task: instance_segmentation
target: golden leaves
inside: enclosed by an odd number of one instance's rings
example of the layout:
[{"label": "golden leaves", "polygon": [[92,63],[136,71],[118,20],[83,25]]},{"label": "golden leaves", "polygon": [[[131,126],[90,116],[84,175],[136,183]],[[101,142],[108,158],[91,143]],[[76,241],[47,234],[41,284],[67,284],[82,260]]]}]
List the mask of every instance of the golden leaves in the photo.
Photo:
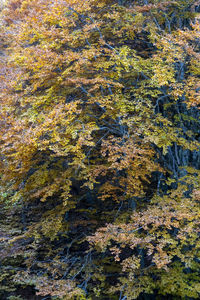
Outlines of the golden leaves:
[{"label": "golden leaves", "polygon": [[[188,21],[187,1],[163,1],[147,5],[124,5],[112,5],[114,1],[94,0],[84,1],[72,0],[50,1],[38,0],[30,1],[11,1],[6,14],[7,26],[3,31],[8,39],[7,59],[1,61],[3,72],[2,78],[3,93],[1,100],[1,170],[4,181],[10,180],[9,190],[19,187],[11,196],[12,202],[19,203],[23,197],[25,203],[37,202],[46,211],[38,222],[30,224],[29,233],[38,241],[46,238],[53,241],[71,229],[64,225],[64,212],[69,211],[74,212],[75,207],[89,201],[85,195],[89,191],[95,194],[95,210],[90,214],[101,213],[107,215],[101,224],[105,223],[109,220],[115,220],[116,224],[103,225],[90,240],[92,245],[104,252],[108,247],[123,275],[122,282],[128,296],[133,299],[143,292],[150,293],[154,289],[159,290],[153,279],[155,275],[161,287],[166,293],[165,285],[171,280],[167,277],[167,270],[177,270],[176,261],[193,271],[196,267],[199,209],[197,205],[199,198],[199,173],[188,169],[181,170],[179,155],[183,149],[199,151],[199,144],[193,130],[185,130],[183,124],[197,121],[178,109],[185,102],[196,106],[199,102],[199,55],[197,51],[198,25],[192,23],[187,29],[175,30],[181,23],[180,8],[184,11],[183,20]],[[73,284],[68,286],[66,280],[47,278],[43,275],[43,280],[33,281],[42,296],[48,294],[68,299],[84,294]],[[74,223],[81,228],[93,223],[92,231],[99,224],[99,220],[95,215],[94,220],[82,219],[78,216]],[[159,179],[157,170],[170,177],[167,181]],[[106,276],[93,275],[102,282]],[[174,158],[170,150],[176,147]],[[163,164],[163,170],[156,162]],[[77,190],[74,186],[74,181],[78,186]],[[56,275],[56,268],[51,272]],[[172,159],[174,166],[169,165]],[[100,293],[97,286],[96,293]]]}]

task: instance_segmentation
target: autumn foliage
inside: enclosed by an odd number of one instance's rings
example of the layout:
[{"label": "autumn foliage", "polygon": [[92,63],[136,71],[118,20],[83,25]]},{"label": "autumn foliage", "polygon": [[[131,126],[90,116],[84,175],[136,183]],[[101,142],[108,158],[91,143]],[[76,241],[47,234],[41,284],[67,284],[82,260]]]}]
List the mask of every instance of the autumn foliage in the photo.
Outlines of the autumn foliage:
[{"label": "autumn foliage", "polygon": [[[0,299],[41,299],[40,296],[46,296],[50,299],[128,299],[198,299],[200,288],[199,278],[200,160],[200,80],[199,48],[200,44],[199,1],[185,0],[174,1],[78,0],[9,0],[1,13],[0,85],[1,89],[0,100],[0,134],[1,214],[3,219],[0,232],[0,248],[2,267],[0,278]],[[27,296],[24,291],[29,290],[31,294]]]}]

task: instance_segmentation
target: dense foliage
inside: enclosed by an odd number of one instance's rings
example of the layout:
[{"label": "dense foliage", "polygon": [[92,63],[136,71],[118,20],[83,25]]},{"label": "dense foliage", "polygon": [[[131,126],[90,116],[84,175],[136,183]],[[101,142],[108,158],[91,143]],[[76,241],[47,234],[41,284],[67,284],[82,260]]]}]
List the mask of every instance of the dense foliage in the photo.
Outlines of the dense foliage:
[{"label": "dense foliage", "polygon": [[122,0],[9,0],[1,13],[1,43],[0,64],[1,68],[0,125],[1,220],[0,239],[0,299],[103,299],[197,299],[200,295],[199,269],[200,165],[200,83],[200,28],[199,19],[200,1],[186,0],[169,1],[165,0],[134,1]]}]

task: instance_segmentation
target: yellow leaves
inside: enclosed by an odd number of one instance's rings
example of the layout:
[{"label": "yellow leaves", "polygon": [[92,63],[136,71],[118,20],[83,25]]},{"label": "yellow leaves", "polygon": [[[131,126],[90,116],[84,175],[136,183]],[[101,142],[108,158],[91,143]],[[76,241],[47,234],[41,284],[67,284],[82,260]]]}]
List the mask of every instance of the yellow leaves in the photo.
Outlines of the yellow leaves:
[{"label": "yellow leaves", "polygon": [[99,194],[100,194],[99,198],[103,201],[107,200],[108,199],[112,199],[114,201],[120,201],[120,197],[119,196],[123,191],[124,190],[120,187],[113,185],[112,183],[106,182],[107,183],[103,184],[99,190]]},{"label": "yellow leaves", "polygon": [[[183,10],[183,22],[179,13],[179,3],[172,1],[142,5],[138,2],[123,1],[124,5],[118,5],[111,0],[91,0],[87,1],[73,0],[49,1],[41,0],[15,1],[19,7],[9,10],[14,21],[4,29],[9,42],[9,64],[3,68],[4,91],[1,100],[1,170],[5,181],[11,180],[12,188],[17,186],[17,192],[3,197],[3,201],[10,199],[10,203],[19,203],[23,198],[32,210],[32,203],[46,213],[39,215],[37,221],[30,226],[28,234],[35,237],[36,242],[53,241],[58,238],[63,242],[68,231],[67,239],[76,236],[79,229],[84,233],[93,232],[98,226],[102,226],[90,240],[93,246],[104,252],[108,247],[115,260],[109,267],[117,266],[116,279],[120,284],[105,296],[99,293],[107,289],[106,274],[108,267],[97,253],[87,260],[88,265],[82,269],[82,260],[74,262],[69,256],[70,266],[63,265],[63,254],[77,248],[82,252],[82,238],[75,241],[71,249],[57,256],[56,265],[49,269],[45,263],[43,271],[57,278],[53,280],[44,276],[35,283],[40,293],[68,299],[84,296],[80,289],[58,278],[63,276],[77,279],[78,284],[86,283],[88,292],[104,298],[116,297],[115,292],[120,291],[122,296],[131,299],[137,298],[139,294],[162,290],[161,295],[168,292],[166,285],[177,296],[173,289],[179,289],[179,295],[184,298],[186,275],[182,270],[183,266],[189,268],[191,273],[195,270],[198,247],[199,189],[199,173],[195,170],[180,166],[186,164],[185,152],[191,165],[196,163],[194,158],[199,156],[191,151],[199,151],[198,134],[198,113],[193,117],[184,105],[184,101],[192,105],[199,104],[199,68],[197,48],[198,28],[195,24],[186,29],[188,14]],[[61,250],[54,247],[55,243],[46,242],[50,258]],[[179,281],[174,288],[167,268],[175,281],[177,272]],[[98,285],[94,291],[87,279]],[[185,25],[181,30],[175,30],[182,21]],[[93,269],[97,258],[100,269]],[[183,0],[180,7],[187,7],[187,1]],[[75,278],[77,268],[82,271]],[[156,160],[163,165],[163,169],[157,165]],[[113,220],[115,224],[103,225]],[[8,193],[13,190],[8,186]],[[174,264],[180,262],[179,268]],[[92,198],[86,195],[91,192]],[[69,274],[64,273],[70,268]],[[187,125],[193,123],[192,128]],[[64,214],[70,210],[69,215]]]},{"label": "yellow leaves", "polygon": [[171,261],[171,260],[167,254],[168,253],[165,253],[162,249],[158,248],[158,252],[154,255],[153,260],[154,264],[155,263],[157,268],[160,269],[164,268],[167,272],[168,270],[167,266]]},{"label": "yellow leaves", "polygon": [[[167,195],[158,199],[156,203],[151,206],[146,210],[139,213],[133,213],[131,221],[127,224],[118,223],[118,225],[107,224],[107,228],[101,228],[96,232],[95,236],[89,240],[98,245],[105,251],[105,246],[109,248],[118,262],[122,256],[121,263],[124,272],[134,270],[134,276],[137,276],[137,269],[149,270],[141,265],[142,261],[140,256],[135,254],[126,259],[123,259],[123,249],[128,247],[131,249],[141,249],[140,254],[143,250],[148,252],[146,258],[150,266],[156,266],[156,273],[166,271],[170,273],[173,269],[177,256],[191,271],[196,269],[195,259],[199,250],[197,243],[199,231],[197,223],[199,223],[199,207],[196,201],[199,196],[199,191],[194,189],[193,198],[185,198],[184,194],[187,189],[187,185],[183,185],[178,185],[177,190],[173,190]],[[198,181],[196,170],[188,168],[188,180]],[[174,179],[169,179],[167,183],[173,183]],[[119,246],[113,247],[112,241]],[[182,176],[181,181],[185,179]],[[196,183],[198,187],[200,185]]]},{"label": "yellow leaves", "polygon": [[140,267],[140,262],[141,258],[136,257],[138,256],[132,255],[131,257],[124,260],[123,261],[122,265],[123,269],[122,268],[123,272],[128,272],[126,271],[130,272],[131,271],[136,272],[136,269],[137,271]]},{"label": "yellow leaves", "polygon": [[176,180],[172,178],[169,178],[166,182],[166,184],[170,186],[171,184],[176,182]]},{"label": "yellow leaves", "polygon": [[18,204],[22,198],[23,197],[23,193],[19,192],[21,191],[16,191],[12,197],[11,198],[11,202],[14,204]]},{"label": "yellow leaves", "polygon": [[[176,135],[173,129],[169,127],[167,131],[165,127],[165,131],[164,131],[161,129],[157,129],[154,131],[150,130],[145,130],[145,132],[147,136],[147,140],[154,144],[163,150],[163,154],[166,155],[168,151],[168,147],[172,145],[177,139]],[[155,127],[154,128],[155,130]]]},{"label": "yellow leaves", "polygon": [[200,102],[200,89],[199,78],[195,76],[188,76],[185,87],[184,88],[186,95],[187,98],[186,99],[188,107],[198,105]]},{"label": "yellow leaves", "polygon": [[48,217],[47,217],[42,221],[41,226],[41,232],[44,236],[49,237],[52,242],[57,236],[58,232],[60,232],[62,228],[62,219],[63,219],[62,215],[59,214],[59,216],[55,216],[55,215]]},{"label": "yellow leaves", "polygon": [[196,58],[195,56],[192,60],[191,58],[190,67],[190,71],[192,74],[197,76],[200,75],[200,55],[196,55]]},{"label": "yellow leaves", "polygon": [[95,146],[95,142],[94,142],[92,137],[91,135],[93,132],[98,130],[98,127],[95,122],[90,122],[82,126],[82,130],[79,130],[78,138],[77,142],[77,146],[78,145],[82,147],[83,145],[92,147]]},{"label": "yellow leaves", "polygon": [[[150,148],[148,144],[142,147],[137,145],[137,137],[135,137],[135,141],[125,136],[124,135],[123,139],[111,137],[106,140],[102,143],[102,147],[101,154],[107,160],[107,164],[104,168],[104,174],[107,175],[107,179],[112,173],[112,179],[103,184],[101,188],[102,194],[101,199],[111,198],[119,201],[123,199],[127,199],[133,196],[140,195],[140,197],[143,193],[143,188],[142,181],[148,181],[148,176],[152,171],[157,169],[156,164],[152,163],[150,158],[153,153],[152,149]],[[125,172],[126,176],[121,176],[118,179],[117,172]],[[119,196],[122,194],[124,196]]]},{"label": "yellow leaves", "polygon": [[170,95],[172,95],[172,96],[176,101],[183,96],[185,92],[184,85],[183,83],[176,83],[178,82],[175,83],[171,85],[173,88],[171,92],[170,91]]},{"label": "yellow leaves", "polygon": [[152,77],[152,83],[158,86],[163,86],[168,85],[175,82],[175,73],[173,69],[174,68],[169,68],[168,65],[164,64],[161,62],[157,61],[157,64],[154,65],[153,70],[154,74]]},{"label": "yellow leaves", "polygon": [[[25,285],[33,285],[35,286],[37,291],[36,295],[41,296],[51,295],[53,297],[58,297],[63,299],[64,300],[72,300],[78,297],[78,299],[85,300],[84,294],[82,289],[76,287],[74,282],[72,280],[58,279],[55,276],[53,280],[48,276],[45,274],[39,277],[27,271],[21,271],[15,277],[15,282],[20,283],[20,282],[24,284]],[[55,272],[56,274],[56,268],[55,266],[50,268],[47,263],[46,265],[44,263],[39,266],[41,267],[48,266],[48,270],[51,274]]]}]

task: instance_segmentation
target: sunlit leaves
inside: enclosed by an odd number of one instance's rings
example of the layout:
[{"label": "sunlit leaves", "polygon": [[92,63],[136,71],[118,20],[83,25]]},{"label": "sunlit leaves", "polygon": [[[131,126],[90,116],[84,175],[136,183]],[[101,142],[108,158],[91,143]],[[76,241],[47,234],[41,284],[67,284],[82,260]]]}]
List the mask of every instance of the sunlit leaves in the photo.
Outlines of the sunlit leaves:
[{"label": "sunlit leaves", "polygon": [[[3,190],[1,202],[13,204],[21,210],[24,218],[24,206],[31,215],[34,204],[40,211],[24,225],[24,237],[34,237],[31,245],[34,249],[27,261],[28,268],[36,272],[38,266],[44,269],[41,278],[24,272],[24,284],[34,284],[38,290],[38,294],[56,296],[66,299],[84,298],[88,289],[92,297],[122,298],[122,293],[129,299],[135,299],[142,293],[152,293],[156,290],[161,296],[168,294],[177,297],[198,297],[197,267],[199,246],[198,240],[199,194],[199,158],[199,24],[193,1],[137,1],[91,0],[87,1],[73,0],[48,1],[40,0],[26,1],[10,0],[3,13],[1,35],[2,43],[0,64],[2,68],[1,83],[1,166]],[[75,257],[62,257],[70,251],[57,248],[56,241],[62,243],[66,236],[75,237],[75,250],[83,247]],[[44,264],[35,260],[34,256],[44,241],[50,262]],[[95,254],[93,259],[87,247],[86,236],[96,230],[96,234],[89,238]],[[111,281],[106,279],[111,269]],[[24,249],[20,243],[19,254]],[[114,275],[115,288],[111,283]],[[83,232],[83,237],[79,237],[79,231]],[[15,280],[21,280],[22,274]]]}]

